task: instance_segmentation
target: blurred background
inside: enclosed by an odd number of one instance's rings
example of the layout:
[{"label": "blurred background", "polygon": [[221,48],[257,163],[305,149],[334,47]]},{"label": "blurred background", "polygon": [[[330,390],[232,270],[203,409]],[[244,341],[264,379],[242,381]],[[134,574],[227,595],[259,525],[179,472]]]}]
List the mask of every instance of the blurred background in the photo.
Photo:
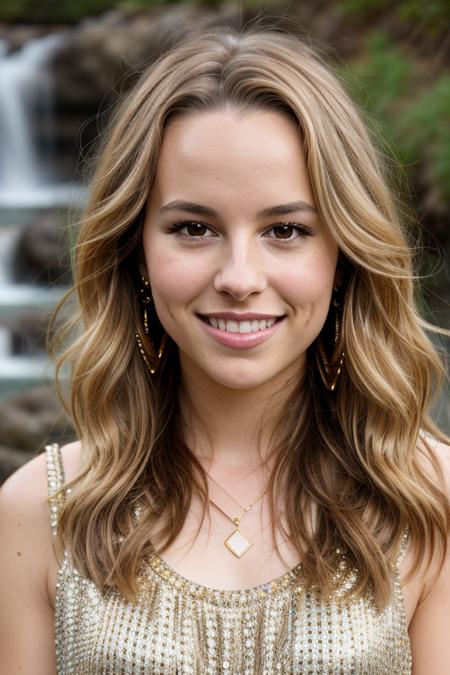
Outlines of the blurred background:
[{"label": "blurred background", "polygon": [[[432,322],[450,329],[449,225],[450,181],[450,34],[449,30],[450,6],[446,0],[328,0],[285,2],[261,0],[160,2],[149,0],[1,0],[0,7],[0,483],[16,468],[42,450],[43,444],[55,440],[62,443],[75,437],[71,424],[58,402],[52,381],[53,371],[44,347],[49,314],[71,282],[70,247],[75,235],[75,224],[86,199],[88,177],[87,162],[116,102],[134,82],[142,70],[187,29],[204,21],[240,25],[254,19],[310,35],[315,43],[332,46],[326,57],[343,77],[351,93],[364,110],[374,135],[384,139],[382,147],[390,165],[399,164],[404,181],[396,188],[413,208],[423,247],[415,262],[422,290],[421,311]],[[450,434],[449,393],[447,387],[433,409],[433,418]],[[448,342],[440,338],[439,349],[448,354]]]}]

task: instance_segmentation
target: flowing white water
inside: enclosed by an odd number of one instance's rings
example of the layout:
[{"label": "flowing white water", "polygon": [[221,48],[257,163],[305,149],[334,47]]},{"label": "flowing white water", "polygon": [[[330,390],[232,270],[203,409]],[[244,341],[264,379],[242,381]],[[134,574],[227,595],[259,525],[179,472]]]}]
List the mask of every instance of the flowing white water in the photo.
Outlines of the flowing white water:
[{"label": "flowing white water", "polygon": [[7,43],[0,41],[0,206],[48,206],[74,203],[80,199],[81,192],[80,187],[73,184],[58,184],[48,171],[43,168],[36,145],[32,122],[32,112],[39,107],[40,124],[47,138],[52,138],[53,113],[53,81],[48,64],[55,51],[64,39],[62,35],[54,35],[32,40],[19,50],[9,55]]},{"label": "flowing white water", "polygon": [[17,317],[30,316],[37,312],[50,312],[52,308],[61,297],[64,289],[60,287],[47,288],[39,288],[30,284],[17,284],[12,281],[12,274],[11,263],[15,246],[19,233],[16,227],[0,228],[0,401],[20,390],[41,382],[47,377],[51,376],[52,371],[45,356],[11,355],[11,337],[10,328]]},{"label": "flowing white water", "polygon": [[64,39],[64,35],[53,35],[30,41],[20,50],[10,53],[6,42],[0,42],[0,204],[2,225],[0,229],[0,400],[22,389],[42,381],[49,372],[48,359],[43,355],[27,353],[25,347],[22,354],[12,354],[11,330],[16,330],[23,318],[29,322],[49,313],[64,291],[62,287],[40,288],[31,284],[15,283],[12,269],[14,250],[22,225],[15,224],[19,212],[24,225],[31,222],[39,208],[83,203],[83,191],[75,184],[62,184],[51,169],[51,161],[55,143],[54,120],[53,81],[50,64],[58,47]]},{"label": "flowing white water", "polygon": [[22,184],[27,187],[35,188],[39,184],[40,178],[29,126],[26,117],[26,101],[32,99],[38,87],[48,89],[48,79],[41,73],[36,73],[39,62],[36,57],[42,56],[42,45],[38,46],[37,54],[32,43],[21,51],[9,57],[6,52],[6,45],[3,43],[3,57],[0,61],[0,120],[1,128],[0,181],[3,190],[16,189],[18,185]]}]

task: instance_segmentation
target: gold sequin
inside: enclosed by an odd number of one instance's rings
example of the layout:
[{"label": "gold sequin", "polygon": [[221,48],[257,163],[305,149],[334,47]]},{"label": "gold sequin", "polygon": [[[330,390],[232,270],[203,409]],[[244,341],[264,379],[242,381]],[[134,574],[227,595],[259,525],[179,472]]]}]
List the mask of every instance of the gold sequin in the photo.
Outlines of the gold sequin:
[{"label": "gold sequin", "polygon": [[[58,675],[176,675],[268,675],[300,673],[306,675],[364,675],[411,675],[412,663],[405,609],[397,568],[408,542],[405,534],[394,575],[392,600],[382,612],[378,611],[371,596],[343,601],[343,589],[352,587],[358,574],[340,564],[340,587],[325,600],[319,600],[313,589],[304,590],[300,582],[301,565],[270,582],[245,590],[225,590],[213,589],[191,581],[178,574],[156,555],[150,556],[138,581],[139,593],[136,603],[127,602],[112,588],[102,594],[91,580],[85,578],[73,567],[67,552],[58,571],[56,593],[55,637]],[[46,446],[49,495],[52,531],[56,536],[58,511],[62,502],[52,496],[65,479],[59,445]]]}]

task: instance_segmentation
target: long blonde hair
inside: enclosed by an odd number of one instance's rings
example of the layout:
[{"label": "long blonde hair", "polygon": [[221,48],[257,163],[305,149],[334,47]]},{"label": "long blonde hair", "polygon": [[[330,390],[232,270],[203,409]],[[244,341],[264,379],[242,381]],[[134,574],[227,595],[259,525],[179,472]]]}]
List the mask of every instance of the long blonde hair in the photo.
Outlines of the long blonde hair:
[{"label": "long blonde hair", "polygon": [[[299,38],[274,28],[209,27],[185,37],[148,67],[116,111],[104,140],[79,230],[74,267],[77,314],[56,332],[52,346],[59,378],[70,368],[71,394],[67,404],[83,446],[85,464],[79,475],[67,485],[74,488],[61,513],[59,527],[60,545],[68,549],[77,568],[101,588],[116,587],[127,599],[135,599],[139,566],[151,552],[162,553],[179,534],[194,494],[199,496],[207,512],[208,488],[205,472],[183,439],[178,398],[179,367],[177,346],[170,340],[160,369],[152,378],[144,367],[133,333],[141,318],[136,281],[137,260],[141,249],[143,214],[153,181],[165,124],[175,116],[231,106],[240,110],[274,110],[296,118],[315,201],[322,219],[338,245],[346,273],[346,291],[342,322],[346,359],[335,393],[330,393],[321,382],[316,362],[316,341],[308,348],[306,372],[284,409],[288,412],[276,424],[271,440],[277,460],[268,485],[273,537],[277,523],[274,494],[284,494],[289,537],[303,559],[303,580],[329,593],[338,559],[336,543],[343,543],[360,572],[353,592],[360,595],[372,589],[380,609],[390,597],[393,564],[406,526],[415,552],[414,574],[426,549],[429,562],[436,551],[445,552],[450,520],[450,509],[438,460],[426,440],[420,441],[421,429],[448,443],[450,439],[431,421],[429,410],[447,376],[443,359],[425,332],[450,334],[424,320],[417,310],[417,278],[413,269],[413,251],[400,210],[387,183],[381,155],[374,147],[361,114],[331,70],[316,51]],[[317,531],[307,532],[313,508],[317,510]],[[423,466],[428,455],[436,472],[436,479]],[[142,512],[138,522],[133,521],[132,510],[139,503]],[[69,293],[57,310],[54,320],[70,298]]]}]

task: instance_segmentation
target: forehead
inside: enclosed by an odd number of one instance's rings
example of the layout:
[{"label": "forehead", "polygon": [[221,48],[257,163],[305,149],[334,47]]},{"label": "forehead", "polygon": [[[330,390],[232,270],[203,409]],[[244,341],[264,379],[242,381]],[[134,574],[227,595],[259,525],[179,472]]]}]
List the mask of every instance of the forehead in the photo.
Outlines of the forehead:
[{"label": "forehead", "polygon": [[311,190],[298,125],[289,115],[274,111],[238,111],[231,108],[218,111],[196,112],[169,122],[165,130],[155,173],[155,189],[162,199],[185,197],[194,190],[197,196],[201,193],[203,198],[224,196],[229,197],[229,190],[237,198],[245,193],[248,200],[255,194],[260,199],[262,193],[273,196],[277,204],[285,198],[289,200],[301,198],[312,203]]}]

